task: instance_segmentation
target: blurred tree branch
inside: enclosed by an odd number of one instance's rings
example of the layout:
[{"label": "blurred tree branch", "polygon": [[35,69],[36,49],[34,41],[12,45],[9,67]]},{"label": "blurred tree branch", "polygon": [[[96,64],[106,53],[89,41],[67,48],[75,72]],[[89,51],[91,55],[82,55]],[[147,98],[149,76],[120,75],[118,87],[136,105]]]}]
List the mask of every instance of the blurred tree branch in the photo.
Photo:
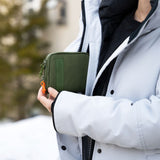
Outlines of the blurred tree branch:
[{"label": "blurred tree branch", "polygon": [[[24,1],[18,0],[0,0],[0,19],[1,23],[0,28],[0,98],[0,118],[5,116],[18,119],[24,118],[30,114],[32,107],[28,105],[34,105],[35,103],[31,97],[31,95],[36,95],[39,84],[38,73],[40,69],[40,64],[44,56],[45,51],[49,46],[48,42],[43,41],[43,30],[47,27],[49,23],[47,17],[47,13],[46,4],[47,0],[42,0],[42,4],[40,10],[37,12],[32,11],[32,12],[23,13],[22,9]],[[27,88],[27,83],[29,84]]]}]

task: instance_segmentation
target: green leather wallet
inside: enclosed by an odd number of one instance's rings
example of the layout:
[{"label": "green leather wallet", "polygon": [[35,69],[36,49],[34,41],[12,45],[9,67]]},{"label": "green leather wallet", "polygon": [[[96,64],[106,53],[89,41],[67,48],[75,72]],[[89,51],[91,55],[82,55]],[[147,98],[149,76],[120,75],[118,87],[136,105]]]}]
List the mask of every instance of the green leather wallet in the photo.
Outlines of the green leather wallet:
[{"label": "green leather wallet", "polygon": [[40,72],[42,79],[45,83],[45,87],[47,91],[48,87],[52,87],[59,91],[59,92],[63,90],[75,92],[80,93],[84,93],[85,91],[86,82],[88,67],[89,55],[88,53],[80,52],[60,52],[56,53],[52,53],[47,56],[44,60],[41,66],[41,70]]}]

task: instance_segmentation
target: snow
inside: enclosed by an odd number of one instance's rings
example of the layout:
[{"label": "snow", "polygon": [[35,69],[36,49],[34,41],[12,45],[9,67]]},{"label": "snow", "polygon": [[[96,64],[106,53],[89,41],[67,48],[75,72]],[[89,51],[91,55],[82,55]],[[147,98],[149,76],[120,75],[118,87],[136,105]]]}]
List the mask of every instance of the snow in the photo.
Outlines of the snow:
[{"label": "snow", "polygon": [[50,116],[38,116],[36,117],[27,119],[12,123],[2,124],[0,124],[0,160],[57,160],[58,158],[58,150],[56,138],[56,134],[54,130],[52,120]]}]

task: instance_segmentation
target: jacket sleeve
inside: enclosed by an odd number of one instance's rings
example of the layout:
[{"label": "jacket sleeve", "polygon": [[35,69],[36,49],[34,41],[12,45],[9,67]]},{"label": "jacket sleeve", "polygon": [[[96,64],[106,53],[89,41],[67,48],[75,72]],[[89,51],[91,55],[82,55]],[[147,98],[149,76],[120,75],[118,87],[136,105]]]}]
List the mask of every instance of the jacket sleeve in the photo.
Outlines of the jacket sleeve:
[{"label": "jacket sleeve", "polygon": [[54,120],[57,131],[64,134],[80,137],[87,135],[99,142],[103,143],[114,144],[119,146],[128,148],[147,149],[160,149],[160,77],[156,87],[156,95],[151,95],[148,99],[144,98],[137,101],[133,103],[130,99],[116,99],[112,97],[94,96],[88,96],[65,91],[61,92],[58,97],[54,107]]}]

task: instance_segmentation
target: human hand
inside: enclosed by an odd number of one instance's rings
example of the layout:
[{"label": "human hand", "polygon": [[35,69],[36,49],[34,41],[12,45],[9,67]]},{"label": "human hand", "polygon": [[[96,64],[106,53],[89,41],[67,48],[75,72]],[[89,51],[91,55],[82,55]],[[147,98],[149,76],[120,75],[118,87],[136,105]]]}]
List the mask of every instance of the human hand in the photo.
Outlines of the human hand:
[{"label": "human hand", "polygon": [[53,88],[50,87],[48,88],[49,96],[47,99],[47,94],[43,94],[42,89],[42,87],[41,87],[38,92],[37,98],[44,107],[50,112],[51,112],[51,106],[53,102],[57,96],[58,95],[58,91]]}]

